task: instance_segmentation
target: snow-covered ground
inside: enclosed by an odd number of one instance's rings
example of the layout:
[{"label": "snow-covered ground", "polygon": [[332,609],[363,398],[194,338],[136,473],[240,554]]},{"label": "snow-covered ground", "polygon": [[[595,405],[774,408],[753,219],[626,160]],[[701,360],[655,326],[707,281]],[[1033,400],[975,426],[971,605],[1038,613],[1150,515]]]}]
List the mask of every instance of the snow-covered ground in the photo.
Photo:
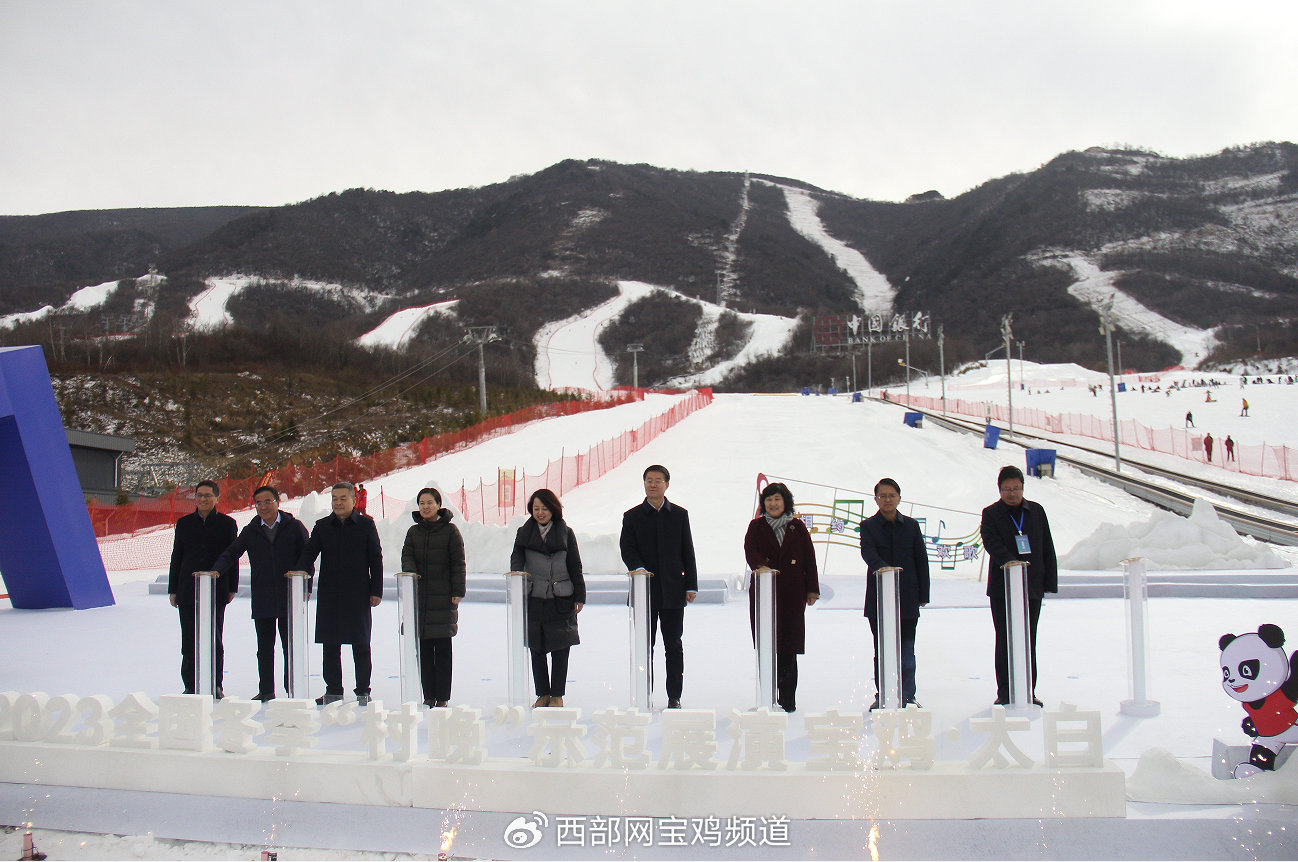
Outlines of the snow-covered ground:
[{"label": "snow-covered ground", "polygon": [[[91,310],[103,304],[119,284],[118,279],[104,283],[82,287],[75,291],[59,310],[78,311],[82,312]],[[34,311],[0,315],[0,328],[9,328],[18,324],[38,320],[57,310],[52,306],[46,305]],[[147,275],[137,280],[140,284],[153,284],[158,277]]]},{"label": "snow-covered ground", "polygon": [[[205,280],[206,288],[189,301],[190,314],[186,321],[195,331],[211,331],[233,323],[233,319],[227,310],[228,301],[251,284],[261,282],[280,284],[281,280],[245,274],[232,274],[218,277],[210,277]],[[330,283],[295,278],[285,283],[294,288],[348,298],[367,311],[376,307],[387,297],[372,291]]]},{"label": "snow-covered ground", "polygon": [[1132,332],[1144,334],[1170,345],[1181,353],[1181,364],[1187,367],[1195,367],[1209,354],[1218,341],[1212,330],[1200,330],[1177,323],[1154,311],[1116,287],[1114,280],[1121,272],[1103,270],[1080,254],[1059,253],[1043,255],[1041,261],[1061,264],[1071,269],[1078,280],[1069,286],[1068,293],[1102,314],[1111,300],[1114,324]]},{"label": "snow-covered ground", "polygon": [[[667,288],[631,281],[620,281],[618,296],[570,318],[545,325],[539,329],[534,339],[537,352],[535,375],[539,387],[550,389],[568,388],[606,390],[614,385],[614,363],[599,344],[600,331],[636,300],[658,291],[698,304],[704,311],[692,352],[706,355],[711,349],[711,339],[722,309],[714,303],[681,294]],[[735,369],[765,356],[779,353],[787,344],[797,324],[796,319],[774,315],[733,312],[752,326],[748,341],[735,357],[695,374],[684,375],[666,382],[668,387],[686,388],[711,385]],[[623,363],[631,361],[628,356],[620,356],[617,361]]]},{"label": "snow-covered ground", "polygon": [[896,290],[886,277],[872,266],[863,254],[829,234],[818,215],[819,204],[806,189],[763,181],[782,190],[787,201],[789,222],[796,231],[823,249],[852,279],[858,288],[857,302],[866,314],[891,312]]},{"label": "snow-covered ground", "polygon": [[395,312],[373,329],[355,340],[360,347],[384,347],[398,351],[404,349],[417,332],[420,325],[432,315],[452,315],[459,300],[448,300],[427,305],[408,308]]},{"label": "snow-covered ground", "polygon": [[[744,528],[752,514],[758,472],[791,480],[800,506],[852,497],[865,500],[878,477],[894,476],[912,513],[953,524],[996,499],[995,471],[1024,457],[1017,449],[986,450],[978,439],[933,427],[909,428],[895,405],[836,397],[722,395],[599,480],[566,494],[563,503],[593,577],[621,577],[614,547],[622,511],[642,499],[641,472],[648,463],[665,463],[673,473],[668,497],[690,509],[701,572],[740,579]],[[1181,765],[1206,772],[1213,738],[1243,744],[1241,707],[1222,692],[1216,642],[1220,635],[1278,623],[1298,642],[1298,599],[1154,599],[1150,607],[1152,696],[1162,704],[1160,716],[1140,720],[1118,713],[1127,691],[1123,602],[1116,599],[1048,599],[1040,622],[1041,695],[1050,706],[1065,702],[1101,711],[1105,754],[1132,776],[1139,758],[1154,747],[1168,750]],[[176,611],[146,589],[158,570],[115,573],[116,606],[86,611],[0,612],[0,690],[120,695],[137,690],[156,695],[179,690]],[[389,847],[357,821],[350,829],[321,825],[320,807],[239,806],[240,816],[215,820],[194,816],[196,803],[147,794],[101,796],[76,811],[55,788],[0,784],[0,822],[34,822],[40,846],[42,823],[137,822],[145,810],[150,832],[112,840],[71,825],[73,837],[50,834],[41,849],[58,848],[58,858],[247,858],[262,845],[324,847],[295,855],[340,859],[356,855],[358,835],[373,848]],[[927,855],[1066,857],[1095,856],[1293,858],[1294,838],[1275,823],[1295,822],[1295,807],[1239,805],[1222,784],[1213,805],[1131,805],[1127,821],[1003,824],[972,839],[974,824],[928,826]],[[919,700],[933,713],[939,760],[967,758],[977,742],[968,721],[986,715],[992,696],[992,632],[978,564],[935,573],[933,600],[918,628]],[[798,713],[790,718],[789,751],[806,751],[804,712],[859,712],[870,703],[869,630],[862,616],[864,565],[850,547],[821,556],[822,600],[807,612],[808,652],[802,660]],[[543,422],[420,467],[368,483],[372,500],[379,489],[403,499],[427,483],[452,488],[505,467],[527,468],[633,427],[670,405],[670,396],[651,396],[645,402]],[[691,606],[686,626],[686,706],[716,710],[723,729],[731,710],[752,706],[754,680],[745,601]],[[1052,479],[1028,479],[1027,496],[1046,506],[1061,553],[1085,541],[1103,522],[1128,527],[1149,521],[1158,511],[1065,467]],[[582,644],[573,651],[567,702],[590,710],[626,703],[627,611],[617,604],[590,604],[581,613]],[[469,596],[462,608],[453,701],[489,710],[504,699],[504,607]],[[1252,417],[1241,418],[1206,414],[1243,437],[1293,445],[1298,386],[1248,384]],[[1025,388],[1014,395],[1044,409],[1103,413],[1107,399],[1091,397],[1080,369],[1028,365]],[[255,689],[254,636],[243,597],[232,605],[226,622],[227,692],[248,697]],[[385,601],[375,611],[375,696],[390,704],[399,700],[395,602]],[[823,821],[797,821],[795,856],[849,857],[863,854],[863,837]],[[505,571],[511,528],[465,527],[471,572]],[[1127,393],[1120,402],[1134,416],[1177,418],[1201,389],[1172,395]],[[948,382],[948,397],[1004,398],[1003,364]],[[499,858],[502,820],[472,819],[481,829],[465,830],[453,854]],[[881,824],[880,855],[923,855],[916,826],[901,821]],[[392,512],[384,537],[399,536],[409,516]],[[17,856],[16,833],[0,838],[0,849]],[[1139,530],[1130,530],[1127,553],[1140,554]],[[918,381],[911,391],[936,393],[938,381]],[[1208,555],[1199,559],[1205,569],[1232,565]],[[385,557],[397,557],[396,539],[385,538]],[[1039,759],[1040,736],[1024,750]],[[1293,551],[1270,548],[1291,566]],[[221,844],[170,843],[188,837]],[[1211,821],[1215,844],[1202,837]]]}]

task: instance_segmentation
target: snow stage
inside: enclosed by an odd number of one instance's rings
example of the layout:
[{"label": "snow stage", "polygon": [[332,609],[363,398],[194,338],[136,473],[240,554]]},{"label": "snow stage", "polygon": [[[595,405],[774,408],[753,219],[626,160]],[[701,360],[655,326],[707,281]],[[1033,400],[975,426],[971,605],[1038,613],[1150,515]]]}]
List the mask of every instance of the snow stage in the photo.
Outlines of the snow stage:
[{"label": "snow stage", "polygon": [[[835,398],[721,396],[605,477],[564,495],[566,519],[576,529],[591,583],[613,599],[586,605],[570,669],[566,708],[528,711],[506,705],[505,611],[497,590],[514,528],[463,524],[474,585],[462,608],[451,710],[399,705],[396,604],[390,597],[374,610],[375,703],[325,708],[283,699],[267,704],[176,695],[177,613],[148,588],[159,571],[113,572],[116,606],[80,611],[0,611],[5,695],[0,697],[0,811],[10,825],[33,824],[40,849],[66,859],[82,855],[246,857],[264,847],[307,847],[297,855],[331,859],[386,852],[499,858],[697,858],[1001,857],[1285,858],[1294,856],[1295,766],[1240,782],[1211,778],[1213,738],[1241,745],[1243,711],[1222,692],[1216,639],[1274,621],[1298,639],[1298,600],[1155,597],[1150,606],[1152,696],[1162,704],[1158,717],[1136,718],[1119,712],[1128,693],[1122,600],[1046,597],[1039,640],[1043,710],[1012,717],[993,710],[992,636],[979,557],[934,567],[933,601],[923,614],[917,643],[920,710],[871,714],[871,638],[863,617],[864,565],[850,547],[820,546],[822,600],[809,610],[796,714],[758,711],[740,548],[758,473],[795,479],[799,507],[867,497],[875,479],[890,474],[902,485],[904,509],[958,535],[995,496],[995,470],[1024,458],[1018,449],[985,450],[976,439],[935,428],[906,428],[897,406]],[[617,603],[619,514],[641,497],[640,471],[655,461],[673,470],[668,497],[690,509],[702,575],[720,599],[687,609],[685,710],[629,711],[627,611]],[[514,435],[366,485],[406,499],[427,483],[446,486],[590,445],[638,423],[646,406],[629,405],[535,424]],[[1061,554],[1088,540],[1105,522],[1107,544],[1161,536],[1189,548],[1184,531],[1135,528],[1163,514],[1063,466],[1054,479],[1029,479],[1027,496],[1046,506]],[[241,596],[225,621],[227,693],[255,692],[255,640]],[[1271,547],[1278,568],[1243,569],[1232,555],[1228,572],[1262,584],[1292,581],[1293,550]],[[1293,388],[1249,389],[1255,415],[1293,415]],[[382,530],[390,572],[409,516],[403,511]],[[1194,571],[1221,566],[1206,540]],[[1185,411],[1162,394],[1145,400],[1155,409]],[[17,857],[20,834],[10,833],[0,847]],[[95,834],[133,835],[122,849]],[[1085,386],[1058,394],[1091,403]],[[315,500],[286,505],[308,516]]]}]

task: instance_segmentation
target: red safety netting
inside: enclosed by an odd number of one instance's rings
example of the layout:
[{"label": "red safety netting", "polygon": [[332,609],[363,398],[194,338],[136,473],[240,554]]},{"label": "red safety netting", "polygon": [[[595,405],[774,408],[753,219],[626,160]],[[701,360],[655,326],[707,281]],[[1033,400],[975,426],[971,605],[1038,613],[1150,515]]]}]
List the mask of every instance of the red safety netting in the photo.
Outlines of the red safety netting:
[{"label": "red safety netting", "polygon": [[[565,402],[527,409],[456,432],[372,455],[298,468],[289,467],[247,479],[221,479],[222,499],[248,500],[256,486],[270,483],[292,497],[327,488],[339,481],[367,482],[387,473],[426,462],[434,458],[513,431],[538,420],[642,400],[646,392],[667,392],[662,390],[619,388],[610,400]],[[458,506],[466,519],[502,525],[525,504],[532,491],[546,486],[560,494],[605,474],[681,420],[712,401],[711,389],[694,390],[670,409],[638,426],[585,452],[553,459],[542,472],[468,490],[464,485],[457,491],[448,491],[449,501]],[[171,527],[176,519],[194,509],[192,488],[161,498],[142,500],[131,506],[89,505],[96,530],[113,526],[115,534],[99,538],[100,553],[109,571],[168,567],[173,538]],[[365,511],[375,518],[386,518],[405,509],[410,501],[379,492],[368,495]],[[411,460],[410,448],[423,447],[416,452],[424,460]],[[140,525],[129,531],[117,529],[133,521]],[[122,510],[137,510],[132,517]],[[501,471],[506,478],[514,471]]]},{"label": "red safety netting", "polygon": [[[1214,438],[1211,463],[1228,471],[1263,477],[1298,481],[1298,450],[1282,445],[1235,443],[1232,456],[1226,452],[1223,439]],[[1121,446],[1168,454],[1200,462],[1208,462],[1204,440],[1206,435],[1193,429],[1175,428],[1153,428],[1132,420],[1119,420]],[[1044,430],[1055,434],[1079,436],[1113,442],[1113,421],[1082,413],[1058,414],[1031,408],[1014,408],[1013,425]],[[945,411],[990,422],[1009,423],[1009,409],[1004,405],[947,398]],[[942,410],[942,399],[929,396],[907,396],[890,392],[887,397],[894,402],[937,412]]]},{"label": "red safety netting", "polygon": [[527,500],[536,489],[547,488],[561,496],[572,489],[601,477],[627,460],[631,455],[699,409],[711,403],[713,395],[711,389],[694,390],[690,395],[665,412],[646,421],[641,426],[604,441],[583,453],[564,455],[549,462],[543,471],[530,475],[501,470],[497,482],[480,484],[474,489],[463,487],[450,498],[461,511],[465,519],[493,525],[503,525],[514,515],[524,513]]},{"label": "red safety netting", "polygon": [[[619,388],[604,395],[538,405],[486,420],[463,430],[450,432],[364,456],[340,457],[329,462],[304,465],[289,465],[240,477],[228,476],[219,480],[222,500],[248,501],[257,487],[268,484],[276,487],[287,497],[299,497],[343,481],[366,482],[392,472],[426,463],[437,457],[464,449],[488,439],[512,432],[532,422],[620,405],[643,399],[646,389]],[[133,533],[156,526],[173,524],[178,518],[194,509],[193,488],[182,488],[162,497],[138,499],[132,503],[118,506],[91,501],[88,508],[96,537]],[[371,501],[366,508],[373,509],[379,502]]]}]

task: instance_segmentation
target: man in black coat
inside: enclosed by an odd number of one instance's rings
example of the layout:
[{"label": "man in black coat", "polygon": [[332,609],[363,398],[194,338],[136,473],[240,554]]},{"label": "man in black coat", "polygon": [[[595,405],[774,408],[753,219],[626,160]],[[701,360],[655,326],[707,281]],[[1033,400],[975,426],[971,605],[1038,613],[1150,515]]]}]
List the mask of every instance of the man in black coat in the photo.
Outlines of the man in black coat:
[{"label": "man in black coat", "polygon": [[[920,608],[928,604],[930,597],[930,580],[927,549],[922,530],[916,520],[897,511],[901,500],[899,484],[891,478],[883,478],[875,485],[876,514],[860,523],[861,554],[871,573],[883,567],[896,567],[901,569],[898,582],[899,590],[902,667],[902,695],[904,704],[916,703],[916,667],[915,644]],[[878,628],[879,610],[874,577],[869,577],[867,583],[864,614],[868,618],[875,645],[875,683],[878,690]],[[870,709],[878,707],[878,695]]]},{"label": "man in black coat", "polygon": [[315,641],[323,646],[322,672],[326,687],[324,695],[316,700],[321,705],[341,700],[343,696],[341,657],[341,644],[351,644],[354,661],[357,699],[362,706],[369,703],[372,664],[370,646],[372,619],[371,609],[381,602],[383,584],[381,545],[375,521],[355,510],[355,488],[350,482],[335,484],[331,490],[332,514],[316,521],[296,569],[308,572],[318,555],[321,561],[316,589],[317,603]]},{"label": "man in black coat", "polygon": [[981,537],[989,559],[988,594],[996,634],[995,661],[997,684],[997,704],[1009,704],[1008,656],[1005,583],[1001,566],[1012,560],[1027,561],[1027,600],[1029,616],[1029,634],[1033,703],[1042,704],[1034,695],[1037,678],[1036,633],[1044,593],[1058,593],[1058,569],[1055,549],[1046,513],[1040,505],[1023,498],[1024,475],[1017,467],[1005,466],[998,475],[999,501],[982,510]]},{"label": "man in black coat", "polygon": [[[217,556],[236,539],[237,526],[232,517],[216,511],[220,490],[216,482],[204,479],[195,486],[196,511],[182,517],[176,522],[168,579],[169,602],[179,610],[182,639],[181,673],[185,694],[196,694],[195,673],[195,618],[198,597],[193,572],[213,571]],[[222,636],[225,607],[238,593],[238,568],[236,563],[229,573],[218,580],[213,589],[215,652],[213,657],[215,672],[215,696],[223,697],[223,645]]]},{"label": "man in black coat", "polygon": [[244,553],[248,554],[250,569],[251,610],[256,632],[259,688],[255,699],[263,702],[275,698],[274,651],[277,628],[284,657],[286,689],[288,689],[288,580],[284,574],[295,569],[309,538],[305,526],[288,512],[279,512],[279,491],[270,485],[256,488],[253,499],[257,514],[239,534],[237,538],[221,555],[212,568],[224,574],[235,570],[235,590],[238,585],[237,562]]},{"label": "man in black coat", "polygon": [[644,569],[652,573],[648,583],[651,608],[650,627],[650,661],[652,678],[652,652],[660,627],[664,641],[668,708],[679,708],[683,687],[683,620],[685,606],[696,599],[698,588],[696,560],[687,510],[668,501],[665,496],[670,480],[670,473],[662,465],[652,465],[642,473],[646,497],[642,503],[624,513],[620,539],[621,556],[628,570]]}]

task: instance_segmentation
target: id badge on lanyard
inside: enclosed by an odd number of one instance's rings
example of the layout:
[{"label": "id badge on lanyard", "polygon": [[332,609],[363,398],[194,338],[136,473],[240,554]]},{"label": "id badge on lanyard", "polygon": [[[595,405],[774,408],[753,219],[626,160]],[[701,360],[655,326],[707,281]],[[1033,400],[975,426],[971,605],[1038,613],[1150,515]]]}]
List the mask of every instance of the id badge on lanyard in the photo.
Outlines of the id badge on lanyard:
[{"label": "id badge on lanyard", "polygon": [[1029,537],[1021,533],[1015,536],[1017,553],[1027,555],[1031,553]]}]

